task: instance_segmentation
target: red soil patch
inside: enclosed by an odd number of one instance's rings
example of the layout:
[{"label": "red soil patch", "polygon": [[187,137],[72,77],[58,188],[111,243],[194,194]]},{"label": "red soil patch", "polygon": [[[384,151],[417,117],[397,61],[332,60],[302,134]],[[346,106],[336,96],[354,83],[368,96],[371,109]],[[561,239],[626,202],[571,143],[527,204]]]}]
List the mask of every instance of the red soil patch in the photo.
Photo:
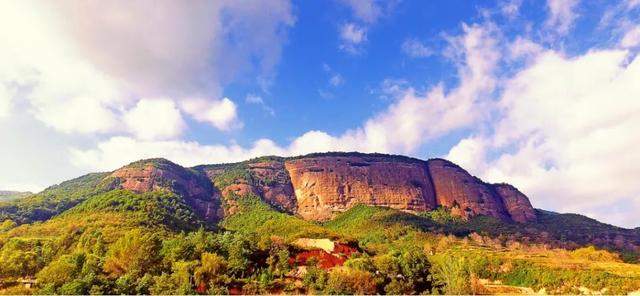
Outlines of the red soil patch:
[{"label": "red soil patch", "polygon": [[318,267],[324,269],[329,269],[336,266],[342,266],[346,260],[350,257],[350,255],[358,252],[356,249],[347,245],[336,243],[335,247],[333,252],[329,253],[323,250],[315,250],[303,251],[297,254],[292,261],[293,261],[299,265],[307,265],[307,263],[311,258],[315,258],[318,263]]}]

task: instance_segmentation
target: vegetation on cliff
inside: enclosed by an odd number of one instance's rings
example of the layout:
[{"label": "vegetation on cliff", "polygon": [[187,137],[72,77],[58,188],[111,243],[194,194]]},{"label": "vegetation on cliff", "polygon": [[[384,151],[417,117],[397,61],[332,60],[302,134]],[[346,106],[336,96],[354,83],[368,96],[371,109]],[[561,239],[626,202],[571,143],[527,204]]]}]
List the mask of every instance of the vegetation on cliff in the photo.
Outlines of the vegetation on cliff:
[{"label": "vegetation on cliff", "polygon": [[[89,294],[210,294],[244,293],[405,294],[438,293],[455,294],[545,292],[555,294],[598,292],[608,294],[623,294],[640,289],[640,267],[634,245],[640,244],[638,230],[624,229],[605,224],[583,216],[536,210],[537,220],[525,223],[510,223],[486,215],[463,219],[444,206],[425,212],[407,212],[379,206],[356,205],[327,222],[308,221],[284,211],[259,195],[264,188],[283,181],[264,173],[278,169],[270,164],[282,162],[282,158],[266,157],[237,164],[198,167],[173,172],[176,165],[164,160],[148,160],[129,164],[128,169],[152,167],[163,171],[152,176],[133,174],[135,181],[146,182],[150,180],[161,185],[142,187],[154,189],[144,192],[122,189],[108,173],[91,174],[53,186],[40,193],[18,200],[0,204],[0,293]],[[225,215],[219,222],[206,219],[202,212],[210,209],[196,203],[190,193],[214,194],[218,192],[197,189],[205,173],[219,192]],[[242,184],[257,186],[258,191],[224,190]],[[323,248],[299,242],[322,241]]]}]

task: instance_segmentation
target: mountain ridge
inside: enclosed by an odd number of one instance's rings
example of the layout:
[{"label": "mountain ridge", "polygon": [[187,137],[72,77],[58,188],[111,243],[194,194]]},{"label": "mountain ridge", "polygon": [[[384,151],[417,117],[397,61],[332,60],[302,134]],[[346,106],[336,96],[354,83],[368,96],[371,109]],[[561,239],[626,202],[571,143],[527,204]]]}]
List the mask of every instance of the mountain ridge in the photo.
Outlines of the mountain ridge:
[{"label": "mountain ridge", "polygon": [[[45,294],[242,294],[315,293],[338,294],[365,293],[360,283],[366,283],[366,293],[395,294],[432,293],[463,294],[498,292],[494,281],[558,293],[577,293],[581,287],[617,294],[640,290],[640,231],[608,225],[578,214],[560,214],[533,208],[525,195],[509,184],[489,184],[469,174],[457,165],[442,159],[427,161],[400,156],[356,153],[329,153],[287,158],[268,156],[237,163],[205,165],[186,168],[165,159],[148,159],[136,161],[111,172],[88,174],[50,187],[43,191],[16,201],[0,203],[0,293],[6,286],[10,294],[36,293]],[[333,246],[331,252],[303,243],[316,241]],[[21,283],[36,278],[35,288],[23,288]],[[493,281],[485,285],[476,283],[478,278]],[[535,217],[526,218],[530,210]]]}]

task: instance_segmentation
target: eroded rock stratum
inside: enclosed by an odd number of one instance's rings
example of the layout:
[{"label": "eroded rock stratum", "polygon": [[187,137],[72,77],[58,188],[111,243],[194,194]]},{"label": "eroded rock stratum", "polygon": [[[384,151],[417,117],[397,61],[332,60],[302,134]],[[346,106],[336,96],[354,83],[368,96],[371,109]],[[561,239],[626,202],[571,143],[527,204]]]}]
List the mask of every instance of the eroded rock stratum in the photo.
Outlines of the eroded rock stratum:
[{"label": "eroded rock stratum", "polygon": [[433,159],[426,161],[408,157],[378,154],[346,153],[323,153],[292,158],[266,157],[240,163],[198,166],[188,170],[163,159],[163,166],[151,165],[130,165],[114,172],[110,178],[117,178],[119,187],[139,192],[167,188],[184,196],[198,206],[203,215],[211,219],[235,212],[233,199],[248,194],[256,195],[279,210],[300,216],[305,219],[322,221],[327,220],[357,204],[383,206],[410,212],[428,211],[441,206],[450,209],[453,214],[465,218],[481,215],[491,216],[505,221],[526,222],[536,220],[536,214],[527,197],[513,186],[506,184],[489,184],[471,175],[462,168],[451,162],[443,159]]}]

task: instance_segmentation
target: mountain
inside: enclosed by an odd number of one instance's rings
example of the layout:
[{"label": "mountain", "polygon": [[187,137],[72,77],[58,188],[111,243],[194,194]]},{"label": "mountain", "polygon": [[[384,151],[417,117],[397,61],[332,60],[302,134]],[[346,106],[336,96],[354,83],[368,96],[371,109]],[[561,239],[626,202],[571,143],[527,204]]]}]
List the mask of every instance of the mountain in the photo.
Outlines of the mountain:
[{"label": "mountain", "polygon": [[510,293],[544,289],[551,293],[582,293],[581,289],[614,294],[640,290],[640,230],[615,227],[577,214],[561,214],[533,208],[527,196],[509,184],[488,184],[451,162],[443,159],[424,160],[394,155],[332,152],[290,157],[266,156],[238,163],[202,165],[186,168],[165,159],[149,159],[137,161],[112,172],[93,173],[50,187],[39,193],[0,204],[0,261],[0,293],[99,294],[290,293],[363,294],[463,293]]},{"label": "mountain", "polygon": [[222,192],[251,192],[259,196],[272,205],[309,220],[325,221],[357,204],[385,206],[410,212],[418,212],[432,210],[442,206],[449,208],[457,215],[466,218],[482,215],[492,216],[507,222],[527,222],[535,220],[535,213],[527,197],[512,186],[501,184],[488,184],[470,174],[455,164],[442,159],[434,159],[426,161],[407,157],[376,154],[348,153],[325,153],[292,158],[270,157],[242,163],[223,165],[210,165],[198,166],[193,168],[208,175]]}]

